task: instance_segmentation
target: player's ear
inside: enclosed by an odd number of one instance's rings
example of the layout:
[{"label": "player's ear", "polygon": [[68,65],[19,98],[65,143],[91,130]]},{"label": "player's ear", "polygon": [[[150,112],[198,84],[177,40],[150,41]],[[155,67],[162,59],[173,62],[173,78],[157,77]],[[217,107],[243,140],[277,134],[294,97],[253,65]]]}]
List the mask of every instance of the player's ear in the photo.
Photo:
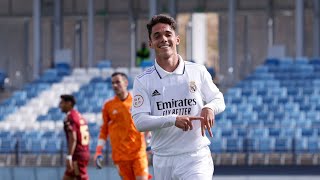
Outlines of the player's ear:
[{"label": "player's ear", "polygon": [[180,38],[178,34],[176,37],[176,45],[179,45],[180,41]]},{"label": "player's ear", "polygon": [[152,44],[152,40],[151,42],[150,38],[148,43],[150,48],[154,49]]}]

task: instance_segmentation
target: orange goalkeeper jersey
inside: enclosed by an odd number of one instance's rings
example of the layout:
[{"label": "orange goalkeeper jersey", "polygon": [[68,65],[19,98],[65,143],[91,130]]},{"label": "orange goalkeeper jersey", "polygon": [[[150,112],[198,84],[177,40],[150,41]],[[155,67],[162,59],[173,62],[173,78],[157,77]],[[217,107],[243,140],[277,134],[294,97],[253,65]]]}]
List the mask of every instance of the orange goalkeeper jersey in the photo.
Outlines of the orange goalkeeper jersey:
[{"label": "orange goalkeeper jersey", "polygon": [[105,103],[102,110],[103,121],[103,125],[101,126],[99,138],[100,139],[106,140],[108,135],[110,135],[110,139],[112,150],[112,157],[113,161],[121,161],[132,160],[142,156],[146,156],[146,146],[144,137],[144,133],[139,132],[136,128],[133,121],[130,110],[132,103],[132,96],[130,92],[126,100],[122,101],[116,96]]}]

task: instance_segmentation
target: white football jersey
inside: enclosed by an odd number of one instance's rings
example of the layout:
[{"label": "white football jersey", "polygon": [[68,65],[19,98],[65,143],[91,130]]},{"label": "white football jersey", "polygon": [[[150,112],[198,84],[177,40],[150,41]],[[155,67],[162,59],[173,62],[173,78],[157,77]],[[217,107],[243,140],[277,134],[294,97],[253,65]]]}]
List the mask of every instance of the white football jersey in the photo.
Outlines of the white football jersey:
[{"label": "white football jersey", "polygon": [[[212,103],[205,106],[212,109],[215,114],[219,113],[224,110],[225,107],[222,93],[219,90],[214,84],[210,75],[204,66],[189,62],[185,62],[179,55],[179,64],[175,71],[170,73],[162,69],[155,61],[155,65],[136,77],[134,82],[133,95],[134,97],[132,109],[132,116],[136,115],[140,113],[147,113],[152,116],[162,116],[183,115],[200,116],[201,111],[205,103],[211,102]],[[210,144],[209,138],[201,136],[201,130],[200,121],[196,120],[191,123],[193,123],[193,130],[185,131],[174,126],[174,122],[170,127],[155,129],[152,133],[151,147],[153,152],[157,155],[162,156],[167,156],[181,154],[196,151]]]}]

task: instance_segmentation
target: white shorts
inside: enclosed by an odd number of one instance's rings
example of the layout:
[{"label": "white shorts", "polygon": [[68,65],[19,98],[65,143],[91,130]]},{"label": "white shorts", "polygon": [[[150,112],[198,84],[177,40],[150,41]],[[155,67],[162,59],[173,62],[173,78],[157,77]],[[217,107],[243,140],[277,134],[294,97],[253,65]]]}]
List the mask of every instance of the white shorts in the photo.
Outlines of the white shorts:
[{"label": "white shorts", "polygon": [[197,151],[174,156],[160,156],[154,155],[153,160],[154,176],[155,180],[212,180],[214,169],[211,153],[209,148],[207,146]]}]

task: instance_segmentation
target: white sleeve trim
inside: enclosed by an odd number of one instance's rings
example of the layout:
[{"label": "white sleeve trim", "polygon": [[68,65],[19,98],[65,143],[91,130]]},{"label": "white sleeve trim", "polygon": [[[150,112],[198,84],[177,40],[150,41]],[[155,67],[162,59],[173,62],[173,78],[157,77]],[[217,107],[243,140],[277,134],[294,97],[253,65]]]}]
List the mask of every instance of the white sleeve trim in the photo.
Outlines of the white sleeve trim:
[{"label": "white sleeve trim", "polygon": [[139,113],[134,115],[133,116],[134,121],[137,129],[142,132],[147,131],[152,131],[158,129],[170,127],[174,125],[175,125],[175,123],[177,115],[159,116],[152,116],[148,114],[150,113]]}]

